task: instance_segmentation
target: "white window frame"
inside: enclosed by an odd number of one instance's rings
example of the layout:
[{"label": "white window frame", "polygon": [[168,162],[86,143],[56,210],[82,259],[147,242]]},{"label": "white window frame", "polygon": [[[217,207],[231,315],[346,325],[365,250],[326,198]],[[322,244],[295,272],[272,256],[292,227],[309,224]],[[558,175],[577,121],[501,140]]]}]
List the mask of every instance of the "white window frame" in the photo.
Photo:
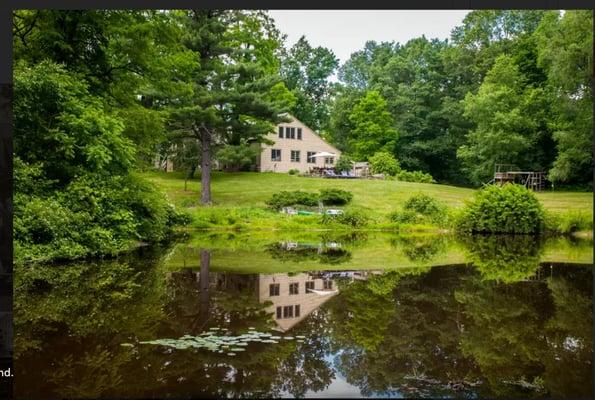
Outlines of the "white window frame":
[{"label": "white window frame", "polygon": [[[291,150],[290,157],[291,155],[290,160],[291,162],[300,163],[301,157],[301,151],[299,150]],[[294,157],[295,154],[297,154],[297,157]]]},{"label": "white window frame", "polygon": [[[276,149],[272,148],[271,151],[271,161],[274,162],[281,162],[282,160],[282,156],[281,149]],[[278,153],[278,158],[275,158],[273,153],[277,151]]]}]

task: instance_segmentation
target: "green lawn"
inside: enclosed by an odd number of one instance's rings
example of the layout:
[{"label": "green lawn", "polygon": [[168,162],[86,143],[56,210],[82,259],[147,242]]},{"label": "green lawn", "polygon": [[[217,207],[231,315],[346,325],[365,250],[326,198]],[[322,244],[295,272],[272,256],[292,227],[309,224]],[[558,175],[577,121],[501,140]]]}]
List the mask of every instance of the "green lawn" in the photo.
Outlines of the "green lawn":
[{"label": "green lawn", "polygon": [[[284,190],[294,190],[317,191],[323,188],[339,188],[351,191],[354,195],[352,205],[367,208],[377,213],[385,214],[401,207],[405,200],[413,193],[422,192],[442,200],[452,207],[461,207],[464,201],[471,198],[475,190],[440,184],[429,184],[382,180],[348,180],[299,177],[276,173],[218,173],[213,173],[212,184],[213,205],[226,207],[265,207],[265,202],[273,193]],[[200,195],[200,183],[198,179],[188,182],[188,190],[184,191],[184,173],[149,172],[142,174],[167,192],[170,199],[176,206],[191,207],[197,206]],[[593,209],[593,194],[574,192],[544,192],[536,194],[547,210],[558,212],[563,212],[571,210],[578,210],[591,213]]]}]

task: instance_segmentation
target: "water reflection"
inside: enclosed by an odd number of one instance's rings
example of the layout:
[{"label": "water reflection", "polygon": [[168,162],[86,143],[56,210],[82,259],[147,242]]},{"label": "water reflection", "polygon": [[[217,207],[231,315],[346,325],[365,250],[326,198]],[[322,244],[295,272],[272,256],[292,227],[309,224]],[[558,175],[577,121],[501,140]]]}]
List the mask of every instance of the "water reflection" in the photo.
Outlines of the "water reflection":
[{"label": "water reflection", "polygon": [[[221,262],[229,256],[205,245],[187,253],[189,262],[173,267],[169,248],[113,261],[27,269],[17,274],[15,308],[15,367],[19,373],[14,383],[19,398],[62,397],[92,398],[101,397],[155,398],[172,397],[390,396],[435,397],[590,397],[591,389],[592,265],[543,263],[544,257],[551,257],[547,244],[505,239],[468,238],[464,250],[475,265],[466,262],[434,267],[425,264],[427,260],[443,265],[452,243],[434,245],[421,239],[369,237],[366,245],[339,238],[283,240],[271,250],[271,239],[264,240],[260,251],[237,252],[238,262],[247,265],[276,251],[280,258],[274,259],[275,272],[242,273],[226,271]],[[304,341],[280,340],[276,343],[252,343],[234,357],[199,349],[185,349],[139,344],[148,340],[196,335],[215,327],[238,336],[251,328],[284,336],[305,336]],[[350,268],[369,247],[384,245],[396,252],[409,247],[418,264],[391,270],[383,269],[370,257],[366,270]],[[317,257],[330,250],[342,250],[352,255],[348,261],[328,265]],[[282,261],[299,253],[303,260]],[[286,270],[296,264],[301,270]]]},{"label": "water reflection", "polygon": [[351,260],[351,252],[345,249],[341,242],[331,241],[326,242],[315,243],[301,242],[281,242],[273,243],[267,246],[267,250],[273,259],[281,261],[293,261],[297,262],[312,261],[317,261],[324,264],[338,264],[347,262]]}]

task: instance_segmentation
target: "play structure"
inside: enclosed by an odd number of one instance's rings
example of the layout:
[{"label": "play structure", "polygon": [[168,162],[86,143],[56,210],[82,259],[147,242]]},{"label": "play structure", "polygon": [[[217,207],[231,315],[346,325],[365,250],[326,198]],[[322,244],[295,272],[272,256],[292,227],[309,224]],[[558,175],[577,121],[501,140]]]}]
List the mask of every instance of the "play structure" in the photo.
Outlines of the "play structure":
[{"label": "play structure", "polygon": [[523,185],[526,187],[535,191],[540,191],[546,189],[547,176],[545,172],[535,171],[522,171],[512,164],[495,164],[494,173],[494,178],[488,183],[492,183],[500,185],[507,183],[515,183]]}]

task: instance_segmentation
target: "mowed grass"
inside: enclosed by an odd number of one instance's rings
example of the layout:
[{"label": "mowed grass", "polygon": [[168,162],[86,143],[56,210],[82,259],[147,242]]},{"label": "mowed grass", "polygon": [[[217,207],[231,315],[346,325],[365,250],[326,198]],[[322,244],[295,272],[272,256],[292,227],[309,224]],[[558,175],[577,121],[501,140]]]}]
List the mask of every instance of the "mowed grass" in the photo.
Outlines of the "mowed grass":
[{"label": "mowed grass", "polygon": [[[351,204],[358,207],[366,208],[377,214],[386,214],[401,208],[403,204],[412,194],[421,192],[441,200],[451,207],[458,208],[464,205],[465,201],[471,199],[476,190],[447,185],[403,182],[399,181],[358,179],[350,180],[301,177],[278,173],[256,173],[248,172],[232,173],[214,172],[212,178],[212,198],[214,206],[229,207],[266,207],[265,201],[276,192],[298,190],[315,192],[325,188],[338,188],[350,191],[354,196]],[[187,190],[184,190],[184,172],[146,172],[141,175],[153,182],[166,192],[171,201],[178,207],[187,208],[200,207],[200,179],[188,180]],[[593,207],[593,194],[581,192],[541,192],[536,195],[547,210],[554,212],[565,212],[573,210],[592,213]]]}]

